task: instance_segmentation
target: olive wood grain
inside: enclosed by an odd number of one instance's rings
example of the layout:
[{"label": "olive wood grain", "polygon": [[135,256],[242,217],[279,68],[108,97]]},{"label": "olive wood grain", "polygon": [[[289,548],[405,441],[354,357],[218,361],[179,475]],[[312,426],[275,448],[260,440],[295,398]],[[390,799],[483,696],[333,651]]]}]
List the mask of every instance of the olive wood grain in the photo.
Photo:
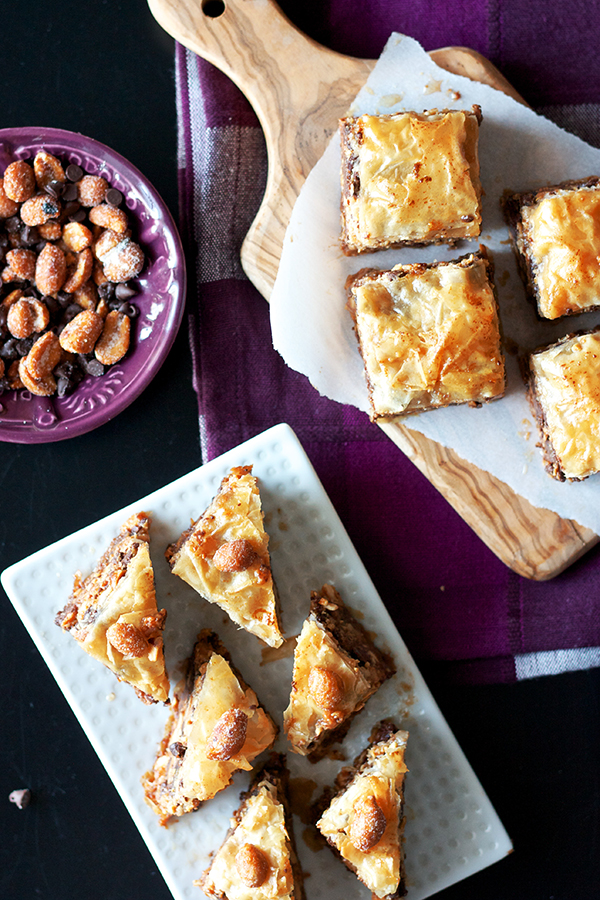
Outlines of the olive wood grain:
[{"label": "olive wood grain", "polygon": [[[291,23],[273,0],[180,0],[149,0],[150,10],[161,26],[177,41],[222,70],[239,86],[254,108],[264,132],[268,158],[268,175],[264,198],[240,252],[245,273],[267,300],[271,295],[291,210],[306,178],[353,99],[366,80],[376,62],[341,55],[313,41]],[[576,560],[600,539],[595,533],[549,511],[532,506],[505,484],[461,459],[454,452],[399,424],[388,424],[381,427],[505,564],[521,575],[536,580],[550,579]],[[443,69],[487,84],[524,102],[497,69],[481,55],[464,47],[446,47],[429,54]]]}]

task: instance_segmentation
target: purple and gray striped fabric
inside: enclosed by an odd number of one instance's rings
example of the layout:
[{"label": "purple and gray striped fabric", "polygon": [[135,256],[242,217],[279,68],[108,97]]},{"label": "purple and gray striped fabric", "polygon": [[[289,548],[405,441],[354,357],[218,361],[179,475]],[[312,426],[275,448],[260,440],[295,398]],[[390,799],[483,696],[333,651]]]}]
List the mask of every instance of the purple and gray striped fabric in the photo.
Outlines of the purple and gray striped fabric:
[{"label": "purple and gray striped fabric", "polygon": [[[267,304],[241,271],[240,245],[260,203],[266,176],[266,155],[262,133],[251,107],[234,85],[219,70],[177,45],[176,65],[182,234],[188,247],[190,275],[196,274],[196,292],[190,296],[189,324],[203,457],[206,461],[273,425],[285,421],[296,431],[392,616],[416,660],[440,664],[446,678],[473,683],[509,681],[600,665],[600,544],[565,573],[544,584],[520,578],[497,559],[411,463],[364,414],[318,396],[304,377],[288,369],[272,348]],[[326,3],[281,3],[286,14],[311,37],[342,53],[373,58],[378,56],[392,30],[417,38],[427,50],[450,45],[466,45],[488,56],[535,109],[600,147],[600,60],[590,19],[597,4],[551,0],[466,0],[462,4],[442,0],[330,0]]]}]

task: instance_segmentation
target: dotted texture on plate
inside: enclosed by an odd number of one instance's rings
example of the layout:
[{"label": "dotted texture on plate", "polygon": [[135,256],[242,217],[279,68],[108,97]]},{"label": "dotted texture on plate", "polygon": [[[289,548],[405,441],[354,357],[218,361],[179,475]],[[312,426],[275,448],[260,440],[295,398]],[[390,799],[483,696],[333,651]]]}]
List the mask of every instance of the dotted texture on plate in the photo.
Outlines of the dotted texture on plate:
[{"label": "dotted texture on plate", "polygon": [[[86,575],[129,514],[147,509],[153,516],[150,550],[155,570],[158,606],[168,610],[164,639],[167,664],[172,687],[181,677],[181,662],[189,655],[196,635],[204,627],[214,628],[230,651],[235,663],[280,727],[289,696],[292,656],[279,658],[252,635],[238,629],[219,608],[208,603],[169,570],[163,550],[204,511],[232,466],[252,464],[260,484],[274,576],[280,593],[283,628],[287,637],[298,635],[309,608],[310,593],[329,581],[382,647],[393,653],[398,673],[375,694],[354,721],[342,746],[346,761],[352,761],[368,741],[373,724],[388,716],[410,733],[407,752],[405,853],[409,899],[420,900],[500,859],[512,850],[509,838],[411,658],[292,429],[280,424],[137,502],[14,565],[2,574],[3,585],[122,797],[175,898],[202,897],[202,892],[191,884],[209,864],[209,854],[220,845],[249,776],[238,772],[232,785],[200,809],[163,829],[145,801],[139,779],[152,765],[169,711],[163,706],[144,707],[129,686],[118,682],[110,672],[85,654],[70,636],[54,625],[54,617],[70,595],[76,570]],[[301,867],[312,876],[306,881],[307,900],[367,900],[371,893],[325,848],[317,852],[302,809],[294,821]],[[327,758],[314,765],[293,753],[286,754],[293,782],[304,796],[303,808],[333,782],[343,762]],[[286,739],[280,734],[275,748],[286,752]]]}]

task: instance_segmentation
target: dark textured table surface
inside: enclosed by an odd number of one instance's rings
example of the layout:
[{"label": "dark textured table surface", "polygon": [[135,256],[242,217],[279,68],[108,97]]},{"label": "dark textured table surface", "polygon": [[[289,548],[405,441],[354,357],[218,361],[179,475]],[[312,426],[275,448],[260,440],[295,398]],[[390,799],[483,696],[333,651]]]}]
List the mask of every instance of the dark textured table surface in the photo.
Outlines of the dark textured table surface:
[{"label": "dark textured table surface", "polygon": [[[516,900],[594,900],[599,897],[598,864],[600,857],[599,721],[600,671],[582,672],[507,686],[451,687],[434,669],[421,665],[422,672],[515,843],[513,856],[440,894],[447,900]],[[120,900],[145,897],[166,900],[171,896],[120,799],[7,598],[0,593],[3,689],[0,693],[0,900],[72,900]],[[38,2],[5,3],[0,3],[2,18],[2,93],[0,126],[47,125],[81,132],[112,146],[142,170],[177,216],[175,91],[173,81],[173,42],[155,23],[144,0],[82,4],[64,0],[51,5]],[[2,443],[0,477],[0,569],[167,483],[200,464],[196,406],[185,324],[161,372],[129,409],[94,432],[63,442],[32,446]],[[23,786],[32,789],[32,803],[23,811],[7,801],[9,792]],[[285,9],[300,26],[309,31],[309,7],[286,3]]]}]

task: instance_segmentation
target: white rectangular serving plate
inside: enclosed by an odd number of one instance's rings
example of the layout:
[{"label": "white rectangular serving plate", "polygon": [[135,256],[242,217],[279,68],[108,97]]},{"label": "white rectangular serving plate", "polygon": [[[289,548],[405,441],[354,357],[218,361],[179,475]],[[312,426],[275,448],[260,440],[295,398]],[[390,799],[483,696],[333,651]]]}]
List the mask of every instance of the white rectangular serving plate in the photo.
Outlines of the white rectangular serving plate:
[{"label": "white rectangular serving plate", "polygon": [[[390,717],[410,733],[407,755],[405,851],[409,900],[421,900],[502,858],[512,850],[510,839],[412,660],[292,428],[281,423],[157,491],[13,565],[2,574],[2,584],[115,785],[176,900],[204,896],[193,883],[209,864],[211,852],[219,847],[249,776],[238,772],[231,786],[196,811],[163,828],[144,800],[140,778],[151,767],[169,710],[161,705],[144,706],[129,686],[118,682],[110,671],[85,654],[73,639],[54,624],[54,617],[69,598],[77,569],[86,576],[129,515],[145,509],[153,514],[150,549],[155,571],[158,606],[168,610],[164,641],[172,688],[179,679],[197,633],[206,626],[215,629],[231,653],[234,662],[281,729],[291,681],[293,640],[286,643],[284,655],[265,648],[257,638],[238,629],[219,608],[206,602],[169,570],[163,552],[205,509],[232,466],[251,464],[259,479],[274,576],[280,593],[283,629],[288,637],[297,635],[308,612],[311,592],[331,582],[380,646],[393,653],[398,671],[370,700],[355,720],[341,748],[348,763],[367,745],[371,729],[380,719]],[[292,753],[286,754],[293,784],[303,797],[302,819],[294,817],[296,840],[303,870],[310,875],[306,882],[307,900],[367,900],[371,895],[326,847],[317,851],[304,811],[335,778],[344,762],[328,757],[315,765]],[[285,752],[287,743],[281,732],[275,748]]]}]

